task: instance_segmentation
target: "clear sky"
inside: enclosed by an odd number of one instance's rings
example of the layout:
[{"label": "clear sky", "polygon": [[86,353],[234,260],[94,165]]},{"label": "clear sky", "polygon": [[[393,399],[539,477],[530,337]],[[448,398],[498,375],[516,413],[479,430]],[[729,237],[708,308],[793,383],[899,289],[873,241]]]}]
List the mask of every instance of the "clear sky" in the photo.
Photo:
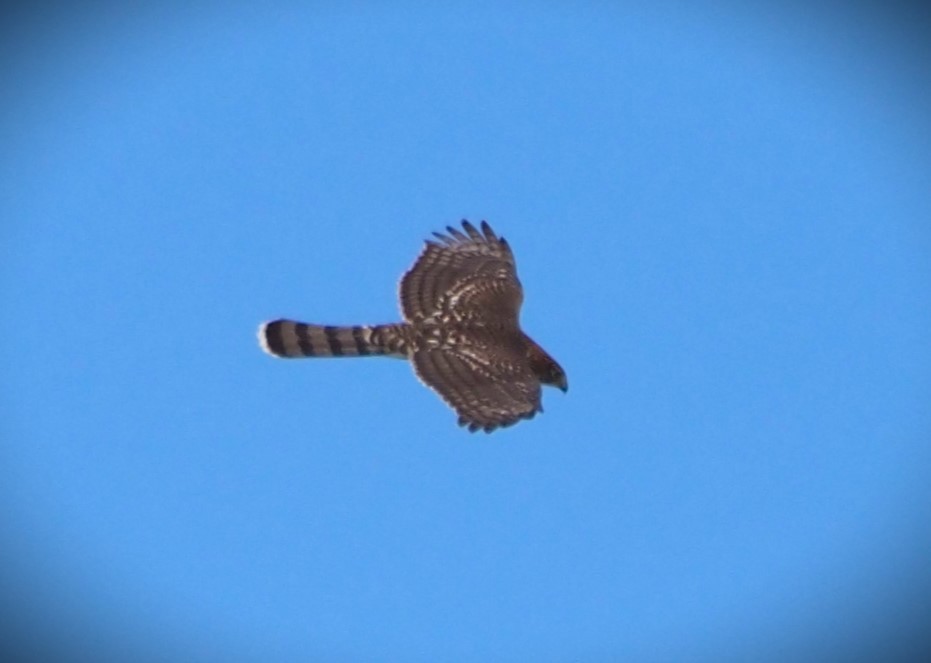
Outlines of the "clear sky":
[{"label": "clear sky", "polygon": [[[783,3],[513,3],[444,3],[430,10],[402,3],[200,3],[11,14],[3,29],[0,131],[2,571],[6,638],[53,647],[231,661],[590,661],[797,660],[904,645],[930,615],[931,465],[931,103],[927,31],[904,11],[787,9]],[[396,284],[431,232],[463,219],[486,220],[513,245],[525,291],[523,327],[566,367],[570,391],[545,390],[543,415],[491,435],[469,435],[404,362],[384,359],[281,361],[261,353],[254,336],[260,321],[281,316],[335,324],[397,321]]]}]

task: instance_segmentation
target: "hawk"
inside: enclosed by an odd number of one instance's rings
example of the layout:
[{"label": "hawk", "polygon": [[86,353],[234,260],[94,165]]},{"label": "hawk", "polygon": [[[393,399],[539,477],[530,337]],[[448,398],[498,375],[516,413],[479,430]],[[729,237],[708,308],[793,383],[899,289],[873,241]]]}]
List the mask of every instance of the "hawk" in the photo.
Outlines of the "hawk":
[{"label": "hawk", "polygon": [[262,323],[258,331],[259,344],[269,354],[283,358],[385,356],[409,359],[419,380],[436,392],[458,415],[458,423],[469,430],[490,432],[542,412],[541,385],[551,385],[567,391],[567,377],[561,366],[519,327],[519,314],[523,293],[510,245],[483,220],[479,230],[464,219],[461,230],[448,225],[446,234],[434,233],[411,268],[402,276],[399,287],[400,307],[404,322],[369,326],[327,326],[282,319]]}]

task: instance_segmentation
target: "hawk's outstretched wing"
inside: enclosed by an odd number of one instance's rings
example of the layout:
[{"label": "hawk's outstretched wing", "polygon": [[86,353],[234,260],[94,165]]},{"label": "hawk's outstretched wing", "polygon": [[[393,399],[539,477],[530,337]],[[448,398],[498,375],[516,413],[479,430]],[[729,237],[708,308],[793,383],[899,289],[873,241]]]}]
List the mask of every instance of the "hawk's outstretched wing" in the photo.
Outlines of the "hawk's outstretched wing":
[{"label": "hawk's outstretched wing", "polygon": [[498,238],[486,222],[481,223],[481,232],[465,220],[463,224],[464,233],[453,227],[447,227],[448,234],[434,233],[438,241],[429,240],[413,266],[402,277],[400,285],[400,301],[402,313],[406,320],[414,323],[438,318],[442,322],[484,322],[502,326],[517,328],[519,311],[523,296],[521,285],[517,277],[514,258],[508,243],[502,238]]},{"label": "hawk's outstretched wing", "polygon": [[499,427],[509,426],[523,419],[529,419],[542,410],[540,381],[519,357],[512,358],[498,353],[473,352],[467,347],[417,351],[412,356],[413,366],[418,377],[441,396],[459,415],[458,423],[473,432],[479,430],[490,432]]}]

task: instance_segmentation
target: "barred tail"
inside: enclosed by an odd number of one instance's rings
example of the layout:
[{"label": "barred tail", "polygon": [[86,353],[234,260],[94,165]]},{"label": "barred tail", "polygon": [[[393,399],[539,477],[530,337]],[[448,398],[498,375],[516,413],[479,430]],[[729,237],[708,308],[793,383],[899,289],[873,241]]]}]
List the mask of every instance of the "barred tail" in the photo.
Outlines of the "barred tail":
[{"label": "barred tail", "polygon": [[407,342],[406,325],[396,324],[369,326],[329,326],[310,324],[283,319],[263,323],[258,329],[258,339],[262,349],[272,355],[282,358],[382,356],[407,357]]}]

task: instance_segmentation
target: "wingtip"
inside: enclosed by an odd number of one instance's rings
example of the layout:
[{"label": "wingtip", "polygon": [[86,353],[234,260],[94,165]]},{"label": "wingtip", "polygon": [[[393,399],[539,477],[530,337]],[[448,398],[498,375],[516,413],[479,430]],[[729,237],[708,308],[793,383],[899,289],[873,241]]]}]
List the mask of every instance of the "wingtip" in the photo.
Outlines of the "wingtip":
[{"label": "wingtip", "polygon": [[468,432],[473,433],[480,431],[487,433],[493,432],[499,426],[496,424],[486,424],[484,425],[474,421],[469,420],[463,416],[459,416],[456,423],[461,427],[465,428]]},{"label": "wingtip", "polygon": [[[505,240],[497,235],[486,220],[482,220],[479,225],[480,230],[471,222],[467,218],[460,221],[462,229],[449,225],[445,226],[446,233],[432,232],[433,236],[447,246],[451,246],[458,242],[478,241],[493,242],[498,242],[507,247]],[[427,244],[437,245],[428,239]]]},{"label": "wingtip", "polygon": [[455,238],[439,232],[434,231],[432,234],[439,242],[429,239],[425,240],[427,245],[436,247],[447,246],[445,247],[453,246],[457,241]]},{"label": "wingtip", "polygon": [[468,239],[460,230],[452,226],[447,226],[446,228],[448,233],[453,237],[453,241],[467,241]]}]

